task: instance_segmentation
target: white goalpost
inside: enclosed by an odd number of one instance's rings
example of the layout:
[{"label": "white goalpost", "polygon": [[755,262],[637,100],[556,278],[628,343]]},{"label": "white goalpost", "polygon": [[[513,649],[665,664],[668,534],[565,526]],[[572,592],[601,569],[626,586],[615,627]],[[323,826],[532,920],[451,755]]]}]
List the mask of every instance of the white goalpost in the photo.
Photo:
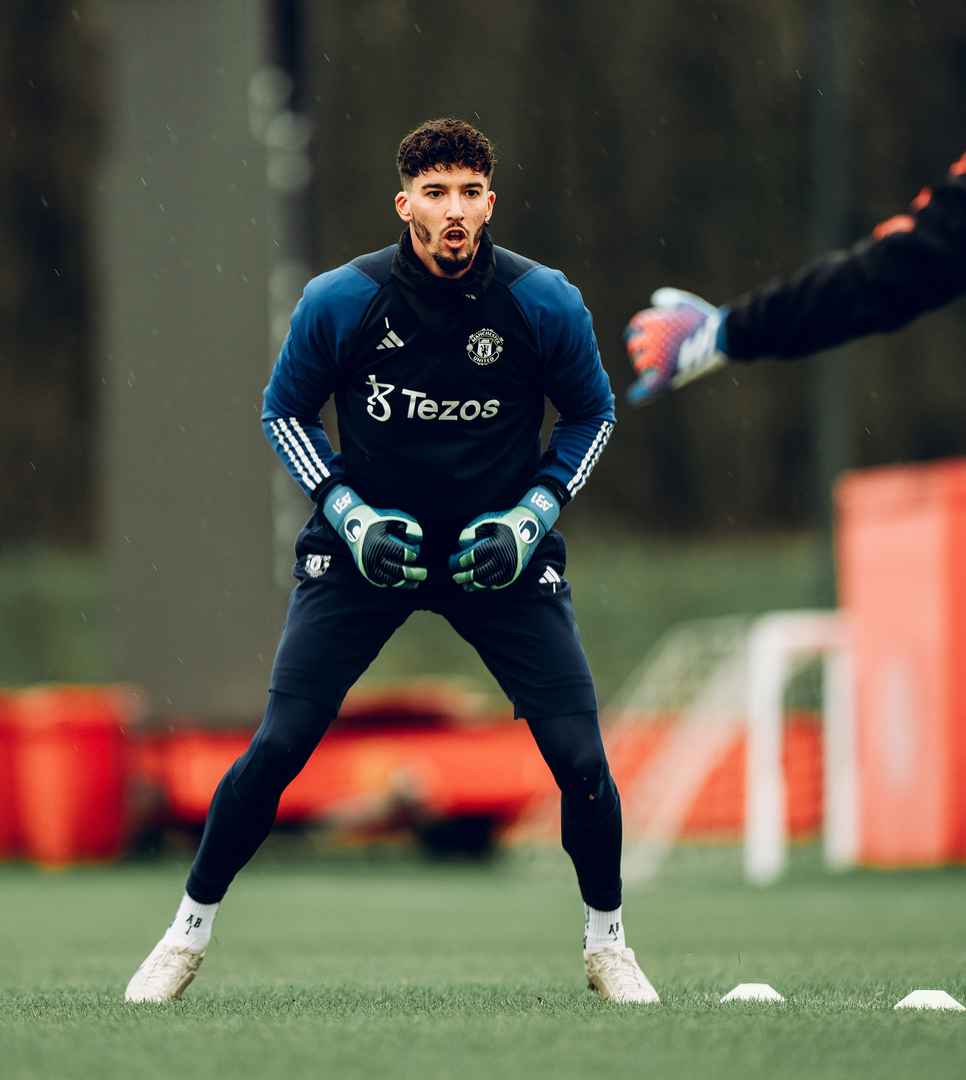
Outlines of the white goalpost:
[{"label": "white goalpost", "polygon": [[743,851],[744,876],[755,884],[768,884],[781,876],[787,862],[786,789],[783,766],[784,696],[788,685],[805,664],[821,656],[823,663],[823,759],[824,801],[823,828],[825,861],[832,869],[854,865],[857,843],[857,791],[850,664],[847,627],[842,614],[822,611],[786,611],[755,618],[701,621],[676,630],[621,695],[621,713],[607,732],[608,750],[619,763],[621,739],[651,703],[656,686],[663,684],[666,670],[697,664],[702,673],[666,739],[624,788],[625,816],[628,824],[623,873],[628,885],[653,880],[681,835],[687,814],[707,777],[742,733],[746,738],[746,788]]},{"label": "white goalpost", "polygon": [[[785,728],[784,698],[790,683],[807,663],[822,660],[822,784],[824,792],[822,823],[825,864],[835,870],[855,864],[858,843],[857,774],[849,634],[844,615],[836,612],[804,610],[693,621],[674,628],[661,639],[604,713],[604,737],[613,771],[620,775],[625,829],[623,876],[628,887],[654,880],[679,842],[692,807],[714,770],[744,736],[745,792],[743,835],[743,868],[746,879],[762,886],[779,878],[787,863],[786,787],[783,759]],[[552,840],[560,816],[556,798],[539,801],[512,832],[518,841]],[[651,735],[647,753],[641,754],[642,738]]]},{"label": "white goalpost", "polygon": [[749,636],[747,699],[748,712],[744,871],[748,881],[765,885],[779,878],[787,863],[786,796],[782,759],[783,697],[787,685],[802,663],[821,656],[823,665],[823,835],[825,863],[831,869],[843,869],[855,864],[858,845],[858,793],[850,646],[847,623],[841,613],[802,611],[773,613],[756,620]]}]

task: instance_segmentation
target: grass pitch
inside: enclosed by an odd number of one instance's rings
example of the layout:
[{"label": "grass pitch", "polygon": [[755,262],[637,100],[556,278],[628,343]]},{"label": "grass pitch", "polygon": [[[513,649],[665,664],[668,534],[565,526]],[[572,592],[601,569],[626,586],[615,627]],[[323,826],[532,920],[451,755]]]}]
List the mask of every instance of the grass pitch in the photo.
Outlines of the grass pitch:
[{"label": "grass pitch", "polygon": [[[892,1004],[915,987],[939,987],[966,1001],[966,873],[888,875],[858,874],[834,880],[806,866],[777,888],[755,892],[730,877],[675,876],[655,891],[630,893],[624,904],[630,940],[665,1004],[656,1010],[607,1005],[583,987],[579,951],[580,910],[570,878],[507,861],[490,868],[387,863],[278,865],[262,859],[240,877],[219,916],[216,937],[201,973],[182,1001],[168,1006],[126,1006],[120,1001],[127,978],[158,937],[181,894],[184,865],[78,870],[56,874],[15,867],[0,868],[0,1073],[5,1079],[79,1077],[363,1078],[577,1078],[594,1077],[783,1078],[864,1077],[917,1079],[966,1076],[966,1014],[893,1013]],[[720,1006],[719,995],[744,981],[768,981],[788,997],[786,1006]]]}]

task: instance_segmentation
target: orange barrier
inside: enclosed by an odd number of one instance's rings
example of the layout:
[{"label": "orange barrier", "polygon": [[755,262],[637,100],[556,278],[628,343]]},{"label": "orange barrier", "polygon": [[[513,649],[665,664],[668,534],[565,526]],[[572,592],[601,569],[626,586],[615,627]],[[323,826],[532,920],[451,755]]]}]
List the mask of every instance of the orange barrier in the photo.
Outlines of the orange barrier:
[{"label": "orange barrier", "polygon": [[137,718],[136,696],[124,687],[51,686],[24,690],[11,697],[9,716],[14,731],[15,805],[24,856],[51,867],[80,860],[113,858],[121,852],[126,832],[126,788],[128,769],[126,730]]},{"label": "orange barrier", "polygon": [[[19,854],[48,865],[119,856],[131,825],[170,823],[197,826],[203,822],[216,784],[234,759],[244,752],[252,732],[179,729],[128,738],[138,712],[138,698],[128,688],[40,687],[0,698],[0,853]],[[369,701],[359,694],[282,797],[278,818],[283,824],[320,820],[367,828],[386,826],[398,810],[430,819],[473,815],[509,825],[537,800],[555,794],[555,787],[524,722],[479,715],[468,698],[460,698],[476,727],[460,726],[463,716],[445,696],[434,698],[427,722],[422,724],[426,697],[384,692]],[[790,717],[785,743],[791,833],[813,833],[821,820],[821,731],[812,716]],[[738,835],[742,826],[744,802],[744,749],[740,738],[707,780],[690,811],[685,832],[690,835]],[[669,725],[642,718],[641,726],[627,730],[613,764],[619,784],[659,747]]]},{"label": "orange barrier", "polygon": [[929,865],[966,858],[966,607],[966,459],[928,465],[874,469],[847,475],[838,485],[840,600],[852,619],[856,662],[856,697],[860,800],[860,861],[875,865]]},{"label": "orange barrier", "polygon": [[16,772],[14,762],[15,740],[15,728],[12,715],[12,694],[0,691],[0,859],[7,859],[16,855],[20,846],[19,823],[15,784]]},{"label": "orange barrier", "polygon": [[[354,801],[406,794],[435,816],[484,815],[509,824],[535,801],[554,793],[555,786],[524,722],[499,722],[476,729],[404,729],[336,730],[328,734],[281,799],[278,821],[296,822],[336,815]],[[144,761],[165,793],[170,817],[184,824],[202,824],[215,786],[234,759],[244,752],[250,737],[249,733],[193,730],[170,734],[149,750]],[[822,812],[821,728],[812,714],[796,714],[789,718],[784,745],[790,832],[797,837],[814,834],[820,828]],[[740,737],[704,784],[689,813],[684,833],[691,836],[739,835],[744,827],[745,742]],[[633,776],[665,736],[667,725],[642,723],[639,729],[623,732],[620,760],[612,762],[618,784]]]},{"label": "orange barrier", "polygon": [[[326,816],[353,800],[405,794],[437,815],[488,814],[500,819],[514,816],[535,792],[551,790],[553,782],[523,722],[471,729],[374,729],[329,733],[281,798],[278,821],[293,822]],[[159,771],[170,814],[183,824],[203,822],[214,788],[234,759],[244,752],[251,736],[247,733],[192,730],[173,733],[164,740]]]}]

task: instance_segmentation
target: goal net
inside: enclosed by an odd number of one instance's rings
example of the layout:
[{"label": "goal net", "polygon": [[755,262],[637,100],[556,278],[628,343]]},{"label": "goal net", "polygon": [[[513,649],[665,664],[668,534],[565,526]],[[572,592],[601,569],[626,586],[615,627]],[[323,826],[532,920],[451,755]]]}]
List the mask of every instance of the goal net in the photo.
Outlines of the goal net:
[{"label": "goal net", "polygon": [[[745,876],[760,884],[777,879],[784,867],[789,839],[824,833],[826,862],[845,867],[855,859],[855,775],[847,633],[842,615],[829,612],[799,611],[699,620],[676,626],[659,642],[603,712],[604,736],[611,768],[622,794],[624,825],[624,881],[629,886],[655,879],[673,851],[688,841],[741,844]],[[530,844],[556,839],[560,811],[555,797],[535,804],[513,830],[512,839]],[[817,664],[821,677],[811,694],[813,709],[788,709],[788,689],[804,669]]]}]

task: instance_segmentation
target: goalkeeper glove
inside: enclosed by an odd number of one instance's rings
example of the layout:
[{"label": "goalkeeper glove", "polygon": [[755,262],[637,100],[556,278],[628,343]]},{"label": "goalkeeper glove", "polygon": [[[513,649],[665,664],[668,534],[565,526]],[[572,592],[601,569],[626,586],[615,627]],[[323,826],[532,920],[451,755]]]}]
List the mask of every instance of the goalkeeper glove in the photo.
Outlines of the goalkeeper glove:
[{"label": "goalkeeper glove", "polygon": [[353,489],[345,485],[336,485],[326,495],[322,513],[336,532],[346,543],[360,572],[367,581],[376,586],[412,589],[427,577],[427,569],[416,565],[423,534],[420,526],[414,518],[402,511],[376,509],[364,503]]},{"label": "goalkeeper glove", "polygon": [[630,360],[637,373],[637,379],[628,390],[627,399],[632,404],[639,404],[668,389],[675,389],[722,366],[727,360],[723,346],[725,310],[714,307],[696,295],[673,288],[666,287],[656,290],[651,299],[653,307],[637,312],[631,319],[624,332],[625,346]]},{"label": "goalkeeper glove", "polygon": [[517,506],[507,511],[482,514],[471,521],[459,534],[459,551],[450,557],[449,566],[454,582],[468,591],[506,588],[520,577],[540,541],[553,526],[560,512],[560,503],[554,494],[545,487],[539,485],[529,490]]}]

